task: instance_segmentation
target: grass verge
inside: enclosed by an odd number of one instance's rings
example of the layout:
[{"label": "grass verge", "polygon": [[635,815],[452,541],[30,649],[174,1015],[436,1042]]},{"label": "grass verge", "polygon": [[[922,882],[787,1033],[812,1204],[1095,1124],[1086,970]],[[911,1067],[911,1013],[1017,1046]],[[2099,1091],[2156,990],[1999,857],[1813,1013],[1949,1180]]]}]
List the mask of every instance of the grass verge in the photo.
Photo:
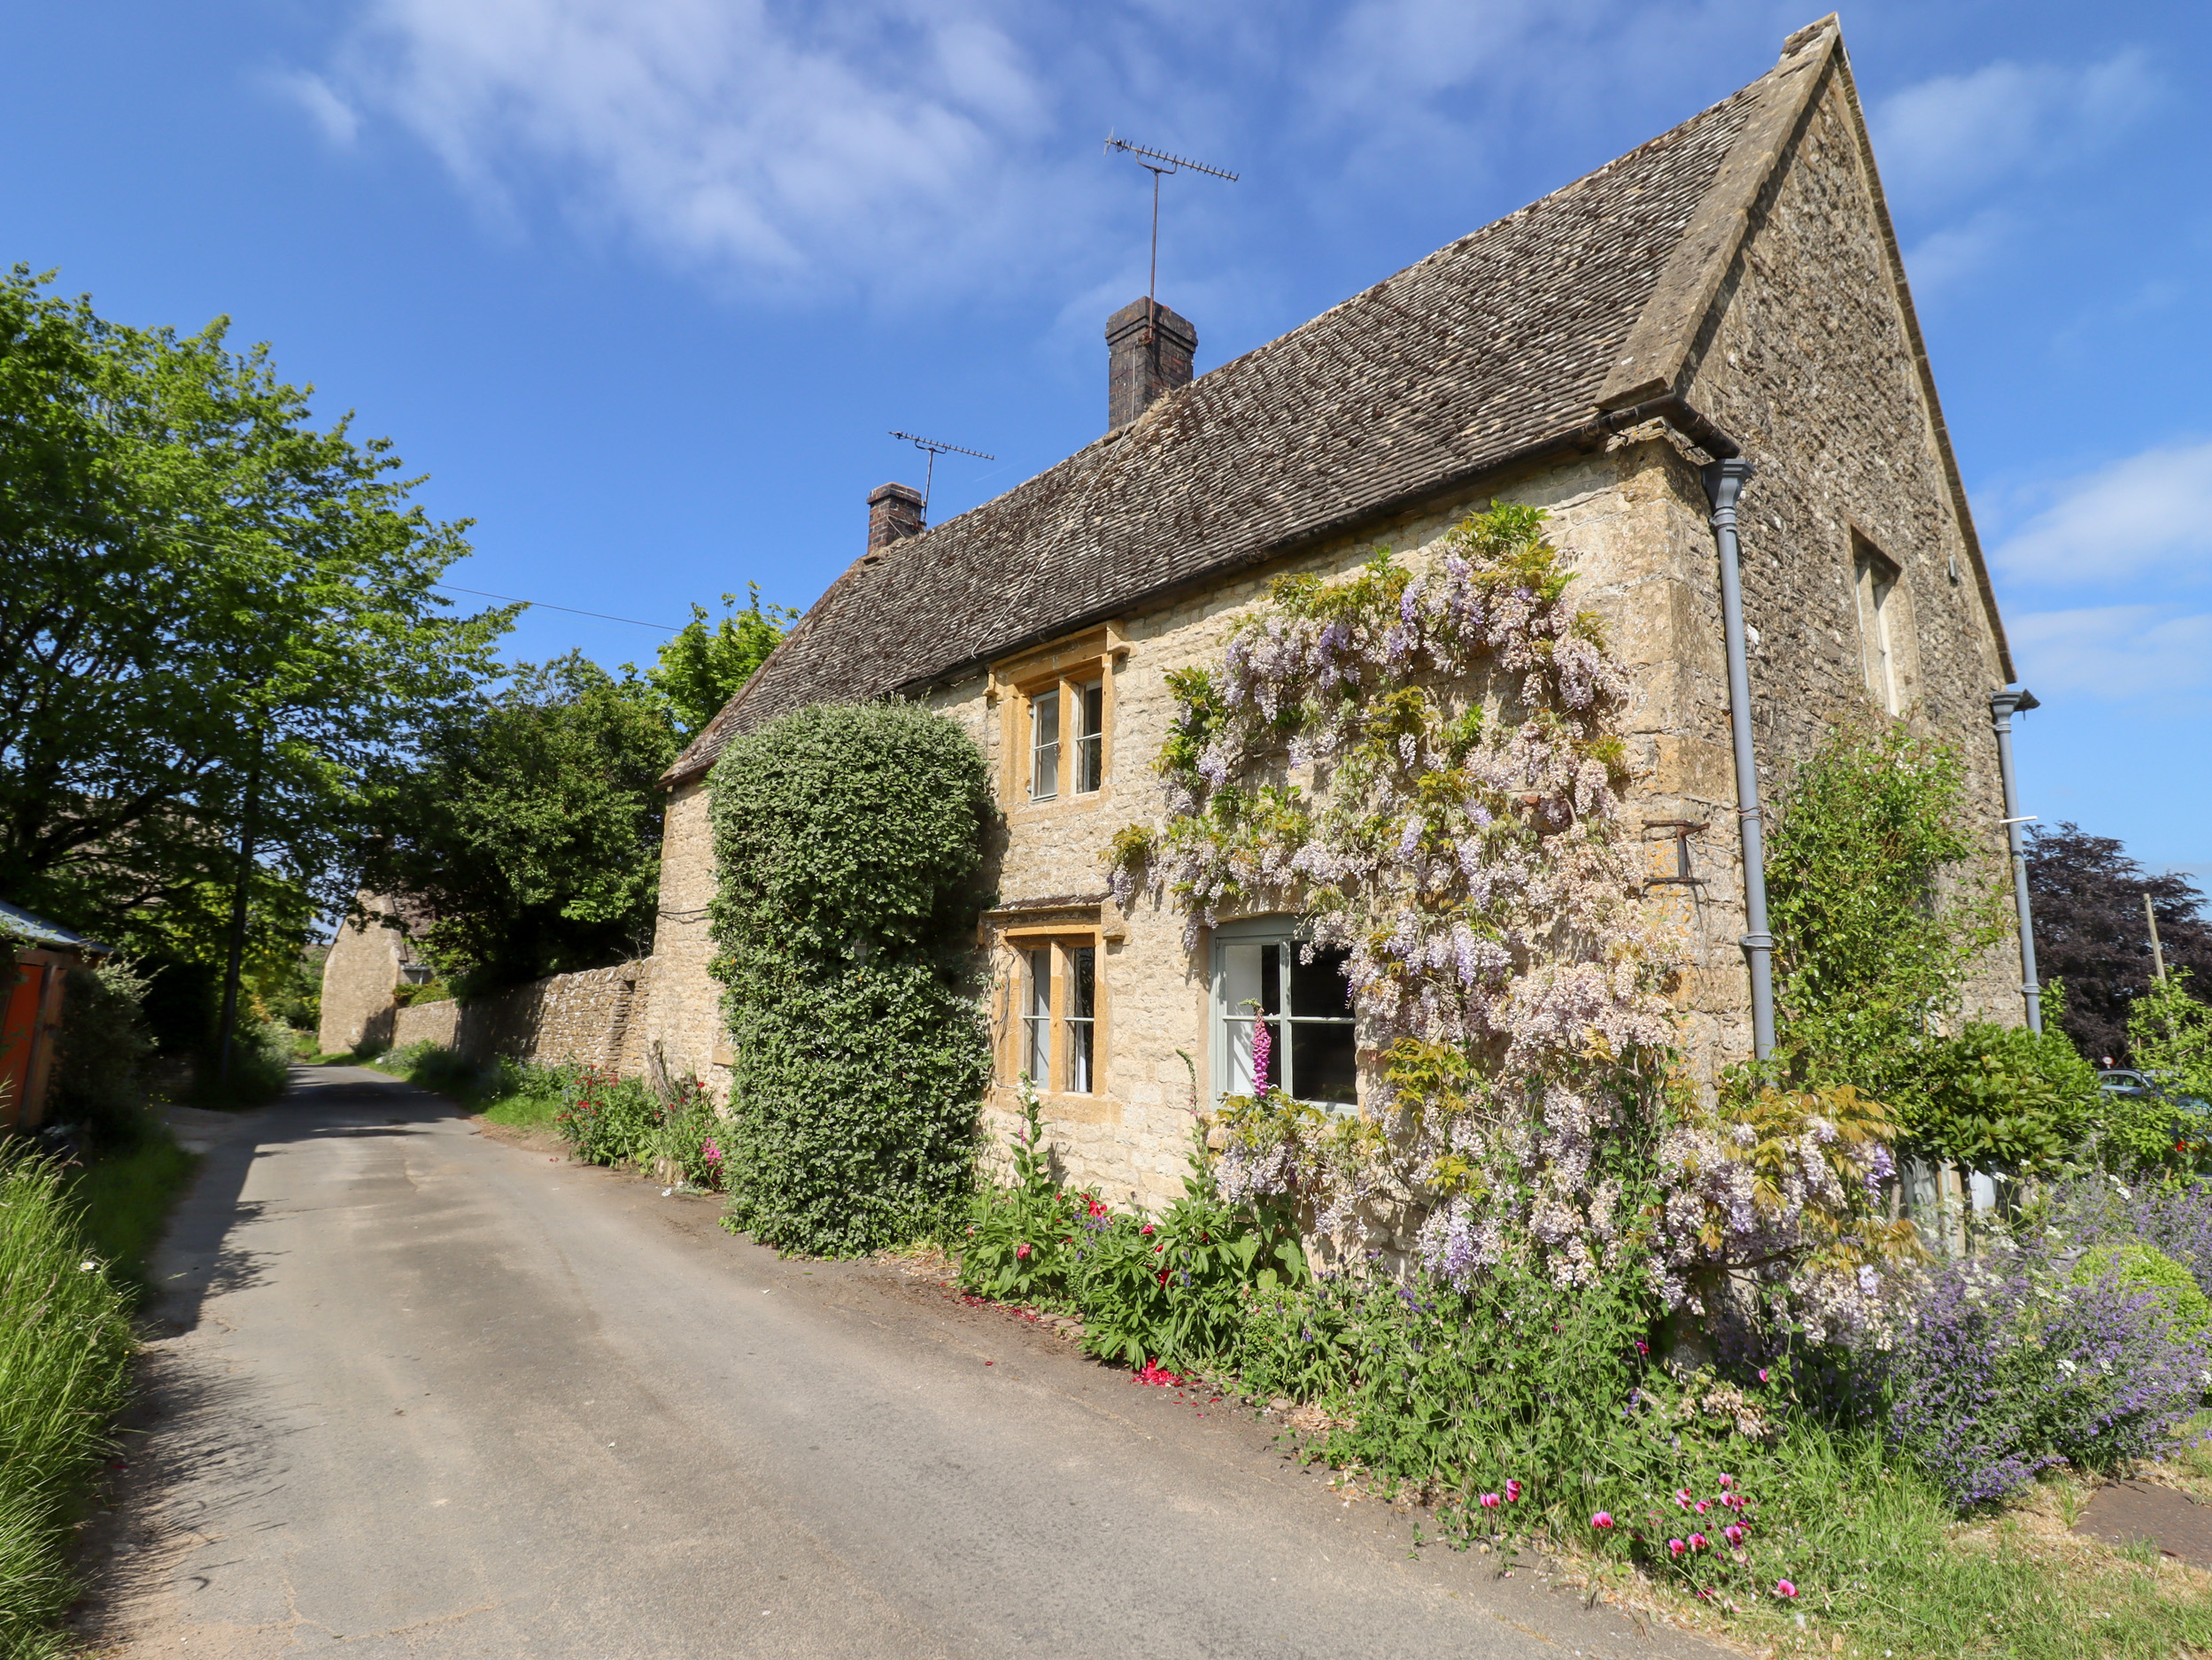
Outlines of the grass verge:
[{"label": "grass verge", "polygon": [[44,1660],[74,1651],[56,1625],[77,1592],[67,1558],[70,1529],[128,1391],[131,1348],[126,1294],[101,1270],[84,1218],[61,1171],[45,1159],[0,1154],[0,1660]]},{"label": "grass verge", "polygon": [[182,1148],[164,1129],[150,1129],[132,1153],[104,1156],[66,1178],[71,1198],[81,1207],[81,1224],[94,1254],[108,1263],[110,1275],[135,1308],[143,1307],[151,1293],[148,1261],[175,1199],[199,1163],[198,1156]]}]

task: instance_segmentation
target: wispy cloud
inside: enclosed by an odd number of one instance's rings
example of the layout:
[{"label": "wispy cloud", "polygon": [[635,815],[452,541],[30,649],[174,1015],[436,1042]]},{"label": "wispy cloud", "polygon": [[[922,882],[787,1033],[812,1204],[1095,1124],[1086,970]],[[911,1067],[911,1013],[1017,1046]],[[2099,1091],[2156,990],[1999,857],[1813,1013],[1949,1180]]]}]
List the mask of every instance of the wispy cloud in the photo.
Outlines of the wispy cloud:
[{"label": "wispy cloud", "polygon": [[268,85],[279,97],[298,106],[330,142],[342,147],[351,146],[359,135],[360,114],[319,74],[304,71],[290,71],[270,76]]},{"label": "wispy cloud", "polygon": [[2019,581],[2080,587],[2151,575],[2200,577],[2212,568],[2212,442],[2154,448],[2063,484],[2056,499],[1998,547],[1993,557],[1999,570]]},{"label": "wispy cloud", "polygon": [[2098,63],[2075,66],[1996,61],[1969,73],[1935,77],[1891,95],[1876,104],[1871,116],[1887,186],[1906,205],[1937,207],[2019,172],[2046,172],[2085,159],[2123,132],[2156,96],[2160,84],[2143,51],[2129,49]]},{"label": "wispy cloud", "polygon": [[2023,679],[2042,694],[2058,693],[2115,700],[2166,698],[2212,690],[2212,614],[2170,616],[2151,605],[2126,605],[2023,614],[2007,620],[2007,633]]},{"label": "wispy cloud", "polygon": [[1054,90],[1013,33],[982,9],[890,3],[784,15],[757,0],[506,0],[470,5],[446,0],[371,0],[325,82],[307,76],[341,107],[367,109],[411,130],[483,202],[505,209],[545,199],[571,216],[625,229],[676,259],[795,282],[841,282],[870,268],[892,285],[988,245],[1019,246],[1014,229],[1026,218],[1034,244],[1054,241],[1056,194],[1025,158],[1053,120]]}]

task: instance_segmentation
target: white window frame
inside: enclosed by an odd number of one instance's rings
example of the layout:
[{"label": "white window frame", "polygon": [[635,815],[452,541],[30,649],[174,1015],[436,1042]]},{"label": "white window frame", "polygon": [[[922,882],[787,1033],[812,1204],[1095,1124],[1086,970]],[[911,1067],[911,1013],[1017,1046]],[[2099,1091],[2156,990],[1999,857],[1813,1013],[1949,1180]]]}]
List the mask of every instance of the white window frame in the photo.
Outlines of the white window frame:
[{"label": "white window frame", "polygon": [[[1295,1078],[1291,1077],[1290,1026],[1294,1023],[1343,1025],[1354,1029],[1356,1058],[1356,1022],[1349,1005],[1343,1016],[1299,1016],[1290,1013],[1290,954],[1310,939],[1310,932],[1295,915],[1273,915],[1220,923],[1212,930],[1210,992],[1210,1064],[1212,1101],[1217,1107],[1225,1095],[1239,1092],[1233,1073],[1233,1045],[1237,1028],[1255,1025],[1257,1017],[1228,1008],[1228,952],[1234,947],[1278,945],[1279,1012],[1270,1023],[1281,1033],[1271,1069],[1273,1083],[1295,1095]],[[1358,1111],[1357,1102],[1312,1102],[1330,1112],[1350,1115]],[[1355,1096],[1358,1093],[1355,1066]]]},{"label": "white window frame", "polygon": [[[1029,799],[1033,801],[1050,800],[1058,798],[1065,712],[1059,685],[1032,694],[1029,699],[1030,755]],[[1049,717],[1050,737],[1047,737],[1047,714]]]},{"label": "white window frame", "polygon": [[1105,717],[1105,689],[1102,676],[1087,681],[1064,683],[1075,714],[1074,795],[1094,794],[1103,789],[1105,779],[1104,730]]},{"label": "white window frame", "polygon": [[1048,943],[1022,948],[1023,1002],[1022,1031],[1017,1073],[1027,1073],[1033,1086],[1041,1093],[1051,1089],[1050,1062],[1053,1034],[1053,946]]}]

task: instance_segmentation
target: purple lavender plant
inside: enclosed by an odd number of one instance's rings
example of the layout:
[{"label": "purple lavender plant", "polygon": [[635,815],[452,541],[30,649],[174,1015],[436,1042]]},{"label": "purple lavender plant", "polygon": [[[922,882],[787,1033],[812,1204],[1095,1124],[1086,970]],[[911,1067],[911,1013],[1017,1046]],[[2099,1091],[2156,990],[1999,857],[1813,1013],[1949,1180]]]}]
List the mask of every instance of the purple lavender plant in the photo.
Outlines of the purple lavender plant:
[{"label": "purple lavender plant", "polygon": [[2065,1462],[2100,1471],[2172,1449],[2212,1380],[2212,1340],[2179,1330],[2152,1293],[2115,1282],[2070,1283],[2049,1248],[2001,1248],[1987,1256],[1942,1264],[1930,1273],[1914,1314],[1890,1349],[1867,1356],[1883,1392],[1886,1437],[1937,1481],[1962,1510],[2021,1489],[2042,1470]]}]

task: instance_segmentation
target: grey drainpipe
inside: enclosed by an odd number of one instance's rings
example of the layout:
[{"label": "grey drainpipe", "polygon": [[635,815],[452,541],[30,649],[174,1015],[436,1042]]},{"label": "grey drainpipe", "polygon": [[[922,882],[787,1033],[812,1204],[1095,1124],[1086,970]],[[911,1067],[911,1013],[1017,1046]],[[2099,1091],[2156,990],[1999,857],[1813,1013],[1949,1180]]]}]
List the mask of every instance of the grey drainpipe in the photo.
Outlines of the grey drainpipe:
[{"label": "grey drainpipe", "polygon": [[2016,691],[2001,690],[1992,694],[1989,700],[1998,746],[2006,828],[2014,871],[2023,979],[2022,988],[2029,1028],[2037,1034],[2043,1032],[2039,986],[2033,941],[2030,891],[2023,833],[2023,818],[2019,815],[2011,742],[2011,716],[2040,706],[2032,693],[2023,689]]},{"label": "grey drainpipe", "polygon": [[1772,1054],[1775,1040],[1771,954],[1775,944],[1768,929],[1762,828],[1752,733],[1742,603],[1736,505],[1741,490],[1754,471],[1749,460],[1738,457],[1716,462],[1704,470],[1713,508],[1711,521],[1720,559],[1731,727],[1744,864],[1746,932],[1739,941],[1747,956],[1751,982],[1755,1058],[1763,1062]]}]

